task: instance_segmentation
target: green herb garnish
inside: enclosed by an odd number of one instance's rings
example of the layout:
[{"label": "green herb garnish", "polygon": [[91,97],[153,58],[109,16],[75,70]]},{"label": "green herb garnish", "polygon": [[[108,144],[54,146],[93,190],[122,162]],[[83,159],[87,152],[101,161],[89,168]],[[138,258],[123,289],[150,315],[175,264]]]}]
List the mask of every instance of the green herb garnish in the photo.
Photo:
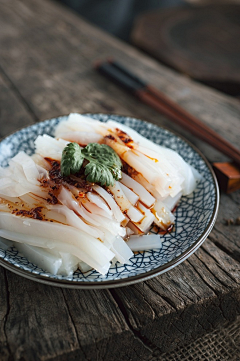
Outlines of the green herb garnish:
[{"label": "green herb garnish", "polygon": [[62,154],[61,167],[61,172],[63,176],[68,176],[77,173],[81,168],[83,164],[84,159],[88,161],[88,163],[85,167],[85,173],[87,181],[94,183],[99,183],[103,185],[109,186],[114,184],[114,180],[119,180],[121,177],[121,170],[122,164],[120,159],[116,152],[112,148],[107,145],[103,144],[93,143],[88,144],[85,148],[81,149],[77,143],[69,143],[64,149]]},{"label": "green herb garnish", "polygon": [[64,149],[62,153],[61,166],[61,174],[64,176],[69,176],[70,174],[74,174],[79,171],[81,167],[84,160],[84,155],[83,157],[82,151],[80,147],[77,143],[69,143]]}]

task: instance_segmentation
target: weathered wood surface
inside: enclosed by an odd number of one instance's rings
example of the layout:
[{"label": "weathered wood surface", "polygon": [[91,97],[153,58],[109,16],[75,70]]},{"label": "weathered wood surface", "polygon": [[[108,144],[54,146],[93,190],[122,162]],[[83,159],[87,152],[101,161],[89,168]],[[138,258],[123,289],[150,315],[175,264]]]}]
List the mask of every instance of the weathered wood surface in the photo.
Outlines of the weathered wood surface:
[{"label": "weathered wood surface", "polygon": [[[59,360],[149,360],[161,353],[191,341],[227,321],[233,321],[240,312],[240,253],[239,226],[225,226],[225,218],[235,218],[239,216],[240,196],[240,192],[222,196],[217,223],[208,239],[199,250],[186,261],[169,272],[146,282],[118,289],[90,291],[60,289],[35,283],[0,268],[1,291],[0,296],[0,360],[38,361]],[[93,70],[92,65],[96,60],[114,55],[139,75],[160,89],[238,147],[240,124],[240,102],[198,85],[160,65],[133,48],[105,34],[53,2],[42,0],[0,0],[0,136],[4,136],[21,126],[74,111],[113,113],[133,116],[166,126],[181,133],[198,146],[211,161],[222,161],[227,158],[190,135],[154,111],[122,91]]]}]

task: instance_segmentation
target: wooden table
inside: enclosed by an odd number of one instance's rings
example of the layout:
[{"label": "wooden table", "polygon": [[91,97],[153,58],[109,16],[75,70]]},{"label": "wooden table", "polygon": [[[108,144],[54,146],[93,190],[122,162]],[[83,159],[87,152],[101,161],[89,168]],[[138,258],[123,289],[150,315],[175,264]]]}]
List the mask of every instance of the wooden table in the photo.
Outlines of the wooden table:
[{"label": "wooden table", "polygon": [[[157,355],[193,340],[227,321],[233,321],[240,312],[240,253],[239,226],[225,224],[225,219],[239,217],[240,192],[227,195],[222,194],[219,215],[214,230],[198,251],[182,264],[162,276],[132,286],[107,290],[72,290],[50,287],[20,277],[0,267],[0,360],[35,360],[105,360],[151,360]],[[95,60],[115,56],[136,73],[157,87],[237,146],[239,141],[240,117],[240,102],[197,84],[164,67],[142,53],[93,27],[71,12],[55,3],[47,0],[0,0],[0,137],[4,136],[22,127],[38,121],[72,112],[93,112],[114,113],[133,116],[166,126],[183,134],[203,151],[211,161],[225,160],[224,156],[169,122],[166,118],[138,101],[105,79],[91,67]]]}]

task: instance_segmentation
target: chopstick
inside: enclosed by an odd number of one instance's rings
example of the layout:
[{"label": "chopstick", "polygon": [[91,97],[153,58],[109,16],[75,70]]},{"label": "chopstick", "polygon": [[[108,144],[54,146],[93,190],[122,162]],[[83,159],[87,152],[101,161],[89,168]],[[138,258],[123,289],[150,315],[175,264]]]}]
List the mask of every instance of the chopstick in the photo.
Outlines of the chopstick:
[{"label": "chopstick", "polygon": [[240,165],[240,151],[210,128],[169,98],[163,93],[151,85],[147,84],[137,76],[124,67],[125,66],[114,60],[110,59],[104,62],[99,62],[94,66],[99,72],[137,97],[142,101],[166,116],[188,131],[192,134],[209,144],[232,159]]}]

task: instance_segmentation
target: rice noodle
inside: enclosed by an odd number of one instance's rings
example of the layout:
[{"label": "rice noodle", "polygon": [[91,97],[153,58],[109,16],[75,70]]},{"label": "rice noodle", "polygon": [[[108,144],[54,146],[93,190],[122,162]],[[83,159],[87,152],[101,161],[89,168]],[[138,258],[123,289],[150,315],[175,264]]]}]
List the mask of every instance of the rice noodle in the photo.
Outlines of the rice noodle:
[{"label": "rice noodle", "polygon": [[[0,167],[0,237],[12,241],[1,241],[0,247],[5,249],[11,242],[17,242],[16,246],[29,260],[51,273],[71,276],[78,266],[84,273],[93,268],[103,274],[107,273],[112,262],[128,263],[133,254],[131,250],[137,251],[153,248],[161,248],[160,236],[145,235],[153,223],[164,230],[174,223],[175,218],[172,211],[180,200],[181,196],[189,194],[194,190],[201,177],[197,171],[188,164],[174,151],[157,145],[146,139],[129,127],[110,121],[105,124],[94,119],[74,113],[56,127],[55,138],[48,135],[39,135],[35,141],[36,153],[31,157],[22,151],[11,159],[7,168]],[[70,141],[77,142],[81,147],[94,142],[108,144],[119,156],[123,162],[124,168],[121,179],[108,187],[87,182],[82,171],[68,177],[61,176],[60,163],[63,150]],[[130,236],[129,242],[125,240]]]}]

